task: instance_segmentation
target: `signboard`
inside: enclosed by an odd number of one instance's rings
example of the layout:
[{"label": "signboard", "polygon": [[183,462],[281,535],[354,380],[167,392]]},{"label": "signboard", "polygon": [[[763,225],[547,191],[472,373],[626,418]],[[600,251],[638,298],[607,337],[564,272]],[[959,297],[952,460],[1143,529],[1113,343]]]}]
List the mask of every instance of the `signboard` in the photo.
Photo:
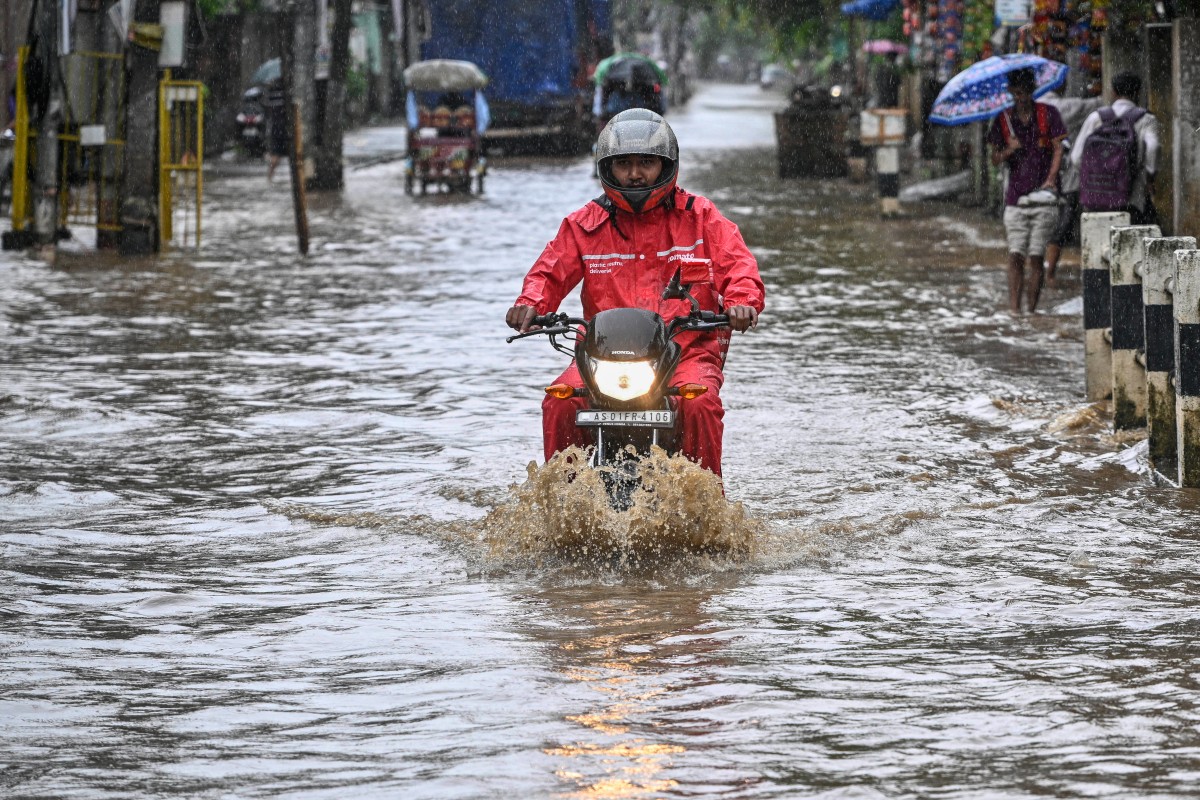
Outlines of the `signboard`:
[{"label": "signboard", "polygon": [[865,146],[880,146],[904,143],[906,134],[906,123],[907,111],[903,109],[869,109],[862,112],[860,118],[860,141]]},{"label": "signboard", "polygon": [[105,144],[106,140],[106,130],[105,126],[101,124],[95,125],[81,125],[79,129],[80,140],[80,144],[85,147],[92,146],[101,146]]},{"label": "signboard", "polygon": [[317,0],[317,40],[315,54],[315,80],[328,80],[330,75],[331,53],[331,36],[334,19],[328,5],[328,0]]},{"label": "signboard", "polygon": [[161,47],[157,64],[161,67],[179,67],[185,64],[186,4],[178,0],[165,0],[159,5],[160,21],[163,31]]},{"label": "signboard", "polygon": [[1030,22],[1030,0],[995,0],[995,16],[996,24],[1000,26],[1017,27]]}]

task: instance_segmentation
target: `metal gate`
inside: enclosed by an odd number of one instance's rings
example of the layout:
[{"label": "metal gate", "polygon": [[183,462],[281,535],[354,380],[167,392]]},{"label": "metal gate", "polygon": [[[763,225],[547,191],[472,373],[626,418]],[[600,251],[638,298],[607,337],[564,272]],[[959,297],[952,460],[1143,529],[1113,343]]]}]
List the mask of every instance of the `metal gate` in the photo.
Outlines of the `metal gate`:
[{"label": "metal gate", "polygon": [[[58,159],[56,228],[62,230],[73,224],[97,227],[99,245],[101,237],[119,232],[119,194],[123,168],[124,145],[125,93],[123,58],[120,54],[80,52],[61,59],[65,96],[62,124],[57,136]],[[32,168],[37,162],[37,137],[31,129],[25,79],[29,49],[23,46],[18,52],[16,91],[15,139],[12,166],[11,217],[14,240],[18,247],[32,242],[34,209],[31,202]]]},{"label": "metal gate", "polygon": [[160,248],[165,250],[171,246],[199,246],[201,235],[203,184],[203,84],[198,81],[171,80],[169,71],[159,86],[159,216]]},{"label": "metal gate", "polygon": [[62,59],[67,98],[63,131],[60,135],[59,228],[75,225],[94,226],[98,232],[98,245],[105,236],[112,237],[121,230],[119,212],[121,183],[124,169],[125,84],[123,55],[114,53],[78,52]]},{"label": "metal gate", "polygon": [[[121,187],[124,169],[126,104],[124,56],[116,53],[78,52],[62,59],[65,94],[63,121],[58,136],[59,157],[57,227],[62,230],[73,224],[96,227],[98,246],[114,242],[120,226]],[[197,81],[172,81],[169,72],[159,86],[159,246],[163,248],[200,244],[203,185],[203,85]],[[13,247],[31,245],[35,225],[31,196],[31,168],[36,162],[37,133],[31,130],[25,84],[28,47],[18,50],[15,134],[12,169],[11,211]],[[9,234],[5,234],[5,247],[10,245]]]}]

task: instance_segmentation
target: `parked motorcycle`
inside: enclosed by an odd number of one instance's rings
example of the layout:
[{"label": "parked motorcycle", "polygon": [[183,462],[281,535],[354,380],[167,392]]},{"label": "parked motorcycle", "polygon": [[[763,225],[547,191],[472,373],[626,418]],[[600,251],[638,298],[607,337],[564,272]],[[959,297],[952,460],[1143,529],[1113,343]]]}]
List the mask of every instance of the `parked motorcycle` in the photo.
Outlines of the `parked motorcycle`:
[{"label": "parked motorcycle", "polygon": [[[594,441],[588,464],[600,473],[613,508],[626,511],[639,484],[639,464],[655,445],[670,454],[678,452],[678,403],[703,395],[708,388],[697,383],[674,387],[669,384],[680,359],[681,349],[673,337],[688,331],[712,331],[729,325],[729,316],[702,310],[686,285],[681,285],[678,269],[663,295],[663,299],[681,299],[691,301],[691,313],[667,321],[652,310],[620,308],[599,312],[589,321],[559,313],[535,317],[532,324],[541,328],[508,337],[507,342],[539,335],[548,336],[553,348],[575,359],[584,384],[582,391],[562,383],[545,388],[547,393],[563,399],[579,396],[587,398],[589,407],[576,412],[576,426],[590,429]],[[573,348],[561,342],[559,338],[574,342]]]},{"label": "parked motorcycle", "polygon": [[264,105],[263,89],[258,86],[253,86],[244,92],[240,108],[236,118],[241,147],[248,156],[260,157],[266,153],[266,117]]}]

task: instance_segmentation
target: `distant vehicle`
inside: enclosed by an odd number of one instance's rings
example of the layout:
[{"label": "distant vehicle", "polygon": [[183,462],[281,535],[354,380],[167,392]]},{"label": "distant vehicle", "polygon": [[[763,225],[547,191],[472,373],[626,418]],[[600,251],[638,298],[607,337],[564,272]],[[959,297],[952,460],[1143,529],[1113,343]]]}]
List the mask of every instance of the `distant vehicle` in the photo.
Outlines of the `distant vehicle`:
[{"label": "distant vehicle", "polygon": [[261,64],[251,76],[249,84],[243,93],[236,118],[239,145],[246,154],[253,157],[261,157],[267,150],[267,119],[264,103],[266,85],[281,77],[281,59],[273,58]]},{"label": "distant vehicle", "polygon": [[489,123],[489,108],[482,91],[489,79],[475,65],[465,61],[440,59],[418,62],[404,70],[404,80],[407,88],[406,109],[408,136],[405,170],[405,192],[412,195],[418,186],[421,194],[426,194],[430,187],[470,193],[474,184],[478,193],[482,193],[487,169],[481,138]]},{"label": "distant vehicle", "polygon": [[263,102],[263,89],[259,86],[252,86],[243,93],[241,104],[236,117],[239,143],[243,151],[252,158],[264,155],[266,148],[266,117]]},{"label": "distant vehicle", "polygon": [[759,83],[762,90],[782,89],[790,91],[795,80],[795,74],[789,69],[781,65],[774,64],[764,67],[760,75]]},{"label": "distant vehicle", "polygon": [[487,133],[487,141],[535,137],[558,149],[585,153],[594,135],[592,73],[599,61],[613,51],[609,0],[441,0],[429,4],[429,38],[421,46],[421,58],[465,60],[474,63],[489,77],[488,94],[493,122]]}]

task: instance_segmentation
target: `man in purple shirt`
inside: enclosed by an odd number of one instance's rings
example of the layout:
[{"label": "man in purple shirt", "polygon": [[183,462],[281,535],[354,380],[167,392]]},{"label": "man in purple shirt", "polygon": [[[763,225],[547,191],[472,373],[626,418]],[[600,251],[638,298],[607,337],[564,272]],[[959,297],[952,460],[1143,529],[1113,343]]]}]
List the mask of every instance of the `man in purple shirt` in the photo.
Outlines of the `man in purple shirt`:
[{"label": "man in purple shirt", "polygon": [[[1008,85],[1015,106],[994,119],[987,138],[993,149],[992,160],[994,165],[1006,164],[1008,171],[1004,219],[1009,254],[1008,271],[1009,306],[1012,313],[1020,313],[1023,293],[1030,313],[1035,310],[1043,283],[1043,255],[1058,218],[1056,185],[1062,156],[1061,143],[1067,132],[1059,112],[1052,106],[1032,101],[1037,78],[1031,68],[1009,72]],[[1028,262],[1029,280],[1025,282],[1025,269]]]}]

